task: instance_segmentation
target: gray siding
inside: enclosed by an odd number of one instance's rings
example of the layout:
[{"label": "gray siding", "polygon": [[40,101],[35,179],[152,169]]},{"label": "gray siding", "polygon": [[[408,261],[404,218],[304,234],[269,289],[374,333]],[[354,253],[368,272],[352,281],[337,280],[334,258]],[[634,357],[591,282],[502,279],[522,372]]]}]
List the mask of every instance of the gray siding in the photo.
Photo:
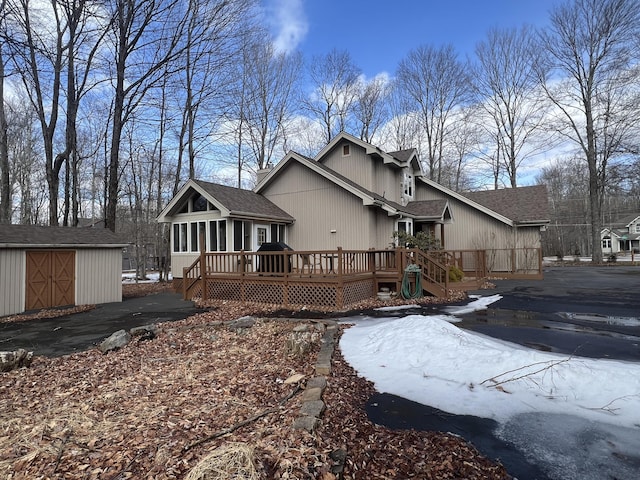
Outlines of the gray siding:
[{"label": "gray siding", "polygon": [[[371,159],[363,148],[348,142],[344,142],[339,144],[324,157],[322,164],[337,172],[366,189],[373,191],[375,190],[374,179],[374,169],[373,164],[376,160]],[[346,156],[342,155],[342,148],[344,144],[350,144],[350,155]],[[285,209],[289,214],[293,213]]]},{"label": "gray siding", "polygon": [[364,207],[361,199],[297,163],[293,162],[287,167],[287,174],[282,174],[278,182],[269,185],[262,193],[271,201],[294,217],[297,221],[288,228],[287,242],[293,249],[300,250],[323,249],[334,249],[339,246],[348,249],[365,249],[376,246],[376,240],[371,235],[375,218],[375,212],[373,208]]},{"label": "gray siding", "polygon": [[195,260],[199,258],[199,253],[191,253],[183,252],[181,253],[172,253],[171,260],[171,271],[173,278],[183,278],[183,268],[189,267]]},{"label": "gray siding", "polygon": [[96,304],[122,301],[122,249],[81,249],[76,251],[76,304]]},{"label": "gray siding", "polygon": [[[416,200],[448,199],[453,217],[453,223],[444,225],[445,235],[444,249],[457,250],[474,249],[535,248],[540,247],[539,227],[527,227],[515,229],[489,215],[477,210],[454,198],[447,196],[436,190],[421,184],[416,189]],[[440,238],[440,229],[436,227],[436,236]]]},{"label": "gray siding", "polygon": [[25,301],[26,274],[25,257],[25,251],[20,249],[7,249],[5,250],[0,250],[0,316],[9,315],[19,313],[24,311]]},{"label": "gray siding", "polygon": [[384,165],[382,160],[376,159],[374,160],[370,160],[374,175],[374,184],[371,189],[374,192],[385,197],[386,199],[400,203],[402,190],[401,186],[403,170],[389,165]]}]

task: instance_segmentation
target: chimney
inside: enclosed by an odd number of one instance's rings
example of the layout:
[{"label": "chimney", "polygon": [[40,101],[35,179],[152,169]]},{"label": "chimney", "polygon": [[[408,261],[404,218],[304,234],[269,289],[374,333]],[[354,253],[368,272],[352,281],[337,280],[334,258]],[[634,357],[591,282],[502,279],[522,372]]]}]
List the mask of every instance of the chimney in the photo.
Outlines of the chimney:
[{"label": "chimney", "polygon": [[270,173],[273,168],[274,167],[269,166],[269,167],[257,171],[256,174],[256,180],[257,184],[260,184],[266,176]]}]

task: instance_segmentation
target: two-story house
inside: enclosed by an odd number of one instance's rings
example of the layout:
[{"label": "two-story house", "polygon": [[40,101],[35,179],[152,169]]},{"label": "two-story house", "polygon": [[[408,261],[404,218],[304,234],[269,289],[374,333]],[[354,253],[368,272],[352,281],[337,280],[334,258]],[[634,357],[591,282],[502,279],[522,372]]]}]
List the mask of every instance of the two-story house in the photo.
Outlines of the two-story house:
[{"label": "two-story house", "polygon": [[640,215],[636,214],[629,214],[619,218],[608,226],[602,229],[601,234],[602,248],[603,254],[608,255],[617,254],[623,252],[632,252],[636,253],[640,252]]},{"label": "two-story house", "polygon": [[196,258],[200,249],[199,238],[204,237],[207,251],[254,251],[264,242],[283,241],[296,250],[381,249],[392,247],[393,231],[430,232],[445,249],[536,248],[540,246],[540,232],[549,222],[546,187],[538,186],[461,194],[441,186],[424,175],[415,149],[387,153],[346,133],[340,133],[312,159],[291,151],[272,169],[259,172],[257,186],[251,191],[194,180],[188,181],[160,214],[157,221],[172,223],[172,270],[175,279]]}]

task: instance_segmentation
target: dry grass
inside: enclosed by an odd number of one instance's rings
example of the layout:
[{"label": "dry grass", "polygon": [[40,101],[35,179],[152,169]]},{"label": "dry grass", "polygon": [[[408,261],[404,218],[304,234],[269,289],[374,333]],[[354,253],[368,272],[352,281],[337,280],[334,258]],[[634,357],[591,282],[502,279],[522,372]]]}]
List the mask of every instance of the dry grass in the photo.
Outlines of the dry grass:
[{"label": "dry grass", "polygon": [[216,449],[211,453],[203,458],[186,476],[184,480],[259,480],[260,476],[255,466],[255,461],[254,449],[250,446],[243,443],[233,443],[228,445],[224,445]]}]

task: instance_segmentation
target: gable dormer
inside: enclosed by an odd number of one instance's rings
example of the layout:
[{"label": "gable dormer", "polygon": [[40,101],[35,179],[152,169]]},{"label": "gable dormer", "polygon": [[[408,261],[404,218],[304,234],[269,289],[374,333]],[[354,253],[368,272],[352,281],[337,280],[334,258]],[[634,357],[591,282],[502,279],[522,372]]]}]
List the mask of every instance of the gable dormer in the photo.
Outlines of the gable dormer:
[{"label": "gable dormer", "polygon": [[379,148],[374,146],[343,132],[337,136],[323,149],[316,155],[316,161],[339,173],[361,187],[377,194],[388,200],[405,205],[413,199],[415,187],[415,177],[422,174],[415,149],[410,149],[387,153]]}]

